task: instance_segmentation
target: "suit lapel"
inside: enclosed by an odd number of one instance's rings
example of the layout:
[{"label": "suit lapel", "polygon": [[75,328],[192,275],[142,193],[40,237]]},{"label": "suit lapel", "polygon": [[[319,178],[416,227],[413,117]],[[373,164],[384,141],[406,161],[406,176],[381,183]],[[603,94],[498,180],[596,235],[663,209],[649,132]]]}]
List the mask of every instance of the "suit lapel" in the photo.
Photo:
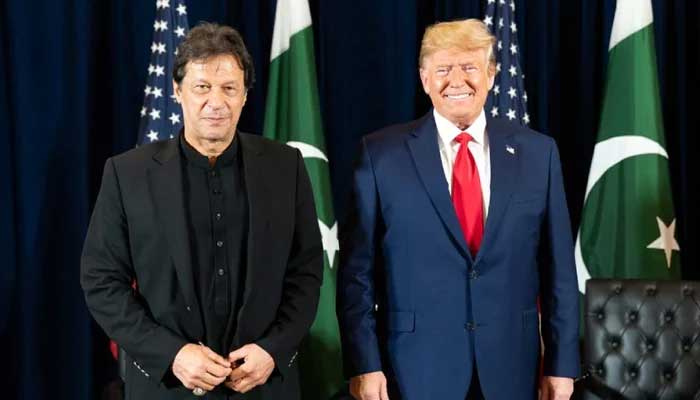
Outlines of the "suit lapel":
[{"label": "suit lapel", "polygon": [[464,235],[454,210],[440,157],[437,139],[438,134],[432,112],[424,116],[411,136],[406,140],[416,166],[417,171],[434,207],[463,256],[468,259],[472,259],[467,247]]},{"label": "suit lapel", "polygon": [[177,139],[166,142],[162,150],[153,156],[156,165],[148,170],[148,174],[157,218],[160,223],[162,231],[166,239],[183,293],[187,304],[199,310],[199,304],[195,293],[189,235],[185,215],[184,195],[182,169],[182,160],[179,149],[179,141]]},{"label": "suit lapel", "polygon": [[487,132],[488,136],[491,170],[491,192],[489,208],[481,247],[477,257],[477,261],[493,246],[501,220],[510,200],[518,172],[518,161],[519,157],[518,148],[512,139],[512,135],[499,123],[487,117]]},{"label": "suit lapel", "polygon": [[[254,282],[256,278],[256,272],[259,261],[258,256],[263,249],[257,248],[269,238],[269,216],[273,210],[272,199],[268,185],[269,178],[265,173],[267,167],[264,161],[262,146],[246,134],[238,132],[243,160],[243,172],[249,210],[249,219],[245,283],[242,303],[238,316],[238,321],[245,315],[249,301],[253,293]],[[238,327],[233,343],[237,342],[240,331]],[[239,321],[237,327],[242,326]]]}]

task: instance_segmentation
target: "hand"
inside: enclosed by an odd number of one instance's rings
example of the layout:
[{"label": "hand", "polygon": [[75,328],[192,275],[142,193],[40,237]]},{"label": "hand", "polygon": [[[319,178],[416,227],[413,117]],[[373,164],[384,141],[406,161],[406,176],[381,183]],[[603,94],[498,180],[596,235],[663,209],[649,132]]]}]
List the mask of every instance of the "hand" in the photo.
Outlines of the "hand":
[{"label": "hand", "polygon": [[350,394],[357,400],[389,400],[387,388],[387,381],[385,375],[380,371],[363,374],[350,378]]},{"label": "hand", "polygon": [[574,386],[574,380],[571,378],[563,377],[543,376],[540,387],[540,400],[569,400],[573,392]]},{"label": "hand", "polygon": [[248,344],[228,354],[228,360],[231,365],[240,365],[234,368],[230,374],[230,380],[226,381],[225,385],[231,389],[241,393],[245,393],[257,386],[264,384],[268,379],[275,367],[275,363],[272,357],[266,351],[256,344]]},{"label": "hand", "polygon": [[182,383],[186,388],[191,390],[197,387],[210,391],[225,380],[231,372],[230,362],[225,359],[204,345],[193,344],[189,343],[182,347],[177,354],[173,363],[172,368],[173,373]]}]

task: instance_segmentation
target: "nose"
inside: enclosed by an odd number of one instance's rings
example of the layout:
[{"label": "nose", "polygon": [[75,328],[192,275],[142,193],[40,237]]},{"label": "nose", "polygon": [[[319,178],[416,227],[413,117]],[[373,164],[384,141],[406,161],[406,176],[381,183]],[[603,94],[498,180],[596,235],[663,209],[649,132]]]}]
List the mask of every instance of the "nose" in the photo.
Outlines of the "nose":
[{"label": "nose", "polygon": [[448,77],[449,83],[451,87],[460,87],[465,85],[467,77],[467,73],[460,68],[452,68],[449,72]]},{"label": "nose", "polygon": [[222,90],[218,88],[213,88],[215,89],[211,90],[207,98],[206,107],[213,111],[217,110],[225,106],[224,96],[225,96]]}]

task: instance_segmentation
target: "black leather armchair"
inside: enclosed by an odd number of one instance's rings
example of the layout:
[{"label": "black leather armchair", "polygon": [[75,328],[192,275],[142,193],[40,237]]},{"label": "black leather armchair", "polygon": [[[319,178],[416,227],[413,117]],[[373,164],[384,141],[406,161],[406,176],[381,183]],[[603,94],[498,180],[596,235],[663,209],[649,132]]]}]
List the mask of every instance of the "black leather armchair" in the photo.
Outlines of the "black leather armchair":
[{"label": "black leather armchair", "polygon": [[584,399],[683,399],[700,400],[700,282],[675,281],[594,279],[587,282],[584,316],[584,376],[576,385],[577,395]]}]

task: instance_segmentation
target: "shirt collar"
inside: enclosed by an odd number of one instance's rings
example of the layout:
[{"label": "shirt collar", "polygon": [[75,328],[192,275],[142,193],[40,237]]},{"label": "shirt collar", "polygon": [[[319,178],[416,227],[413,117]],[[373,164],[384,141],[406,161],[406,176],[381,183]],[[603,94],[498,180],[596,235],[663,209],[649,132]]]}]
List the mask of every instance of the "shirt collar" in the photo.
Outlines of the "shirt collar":
[{"label": "shirt collar", "polygon": [[486,119],[484,110],[482,109],[479,115],[472,125],[471,125],[465,130],[461,130],[451,122],[440,114],[436,109],[433,109],[433,113],[438,133],[443,143],[449,144],[453,142],[456,137],[462,132],[467,132],[473,139],[477,143],[483,146],[485,143],[485,137]]},{"label": "shirt collar", "polygon": [[237,158],[238,146],[237,133],[227,148],[218,156],[214,165],[210,167],[208,158],[200,153],[186,141],[183,130],[179,136],[180,148],[187,162],[199,168],[208,169],[230,165]]}]

